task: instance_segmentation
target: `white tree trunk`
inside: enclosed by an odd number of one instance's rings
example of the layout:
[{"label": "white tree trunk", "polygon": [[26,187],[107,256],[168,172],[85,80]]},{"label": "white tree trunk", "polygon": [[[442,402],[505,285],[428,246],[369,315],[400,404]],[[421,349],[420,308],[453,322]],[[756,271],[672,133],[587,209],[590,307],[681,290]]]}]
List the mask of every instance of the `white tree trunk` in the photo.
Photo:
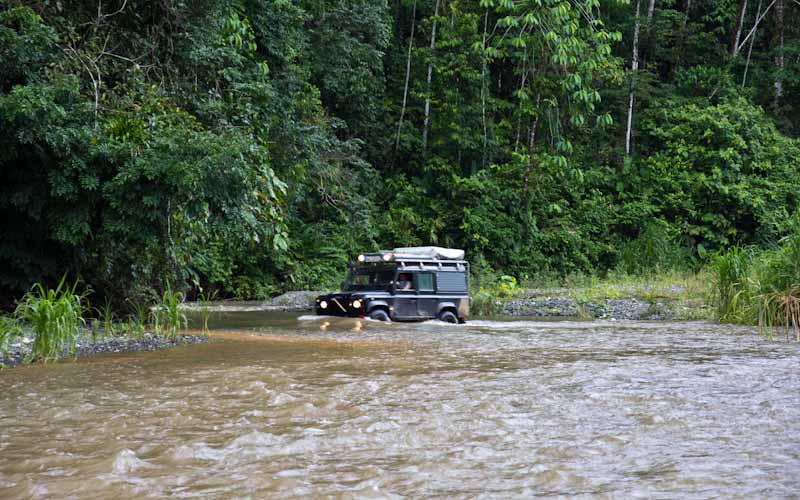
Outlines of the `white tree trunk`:
[{"label": "white tree trunk", "polygon": [[685,6],[683,22],[683,27],[685,27],[687,23],[689,17],[689,13],[691,6],[691,0],[686,0],[685,2]]},{"label": "white tree trunk", "polygon": [[483,129],[483,167],[486,167],[487,146],[488,138],[487,130],[486,107],[486,83],[487,62],[486,53],[487,35],[488,13],[488,9],[487,9],[484,16],[484,21],[482,45],[483,46],[482,61],[481,96],[482,125]]},{"label": "white tree trunk", "polygon": [[781,77],[781,73],[785,66],[784,51],[784,9],[783,0],[777,0],[775,13],[776,37],[776,44],[778,48],[778,52],[775,59],[775,64],[778,69],[778,76],[774,84],[775,92],[775,105],[777,106],[782,95],[783,91],[783,87]]},{"label": "white tree trunk", "polygon": [[734,31],[732,35],[732,39],[730,49],[731,54],[735,57],[738,53],[740,40],[747,6],[747,0],[740,0],[739,6],[738,15],[736,19],[736,25]]},{"label": "white tree trunk", "polygon": [[397,129],[395,149],[395,153],[399,150],[401,129],[406,108],[409,84],[412,56],[412,50],[414,38],[416,9],[416,0],[415,0],[412,9],[412,20],[410,36],[407,55],[406,72],[401,112]]},{"label": "white tree trunk", "polygon": [[631,71],[632,72],[629,99],[626,135],[626,156],[630,156],[632,149],[632,128],[634,104],[634,97],[635,77],[638,70],[639,63],[638,58],[638,49],[640,26],[640,8],[641,0],[637,0],[636,4],[634,32]]},{"label": "white tree trunk", "polygon": [[772,7],[776,4],[778,0],[773,0],[762,13],[758,16],[757,16],[752,29],[748,33],[746,37],[742,40],[737,48],[737,52],[740,51],[750,38],[756,31],[760,23],[766,16],[769,12]]},{"label": "white tree trunk", "polygon": [[748,51],[745,68],[743,74],[742,83],[741,87],[745,87],[746,83],[749,66],[751,59],[752,50],[755,39],[755,31],[758,23],[761,16],[762,0],[759,0],[759,2],[753,28],[753,36],[750,41],[750,45]]},{"label": "white tree trunk", "polygon": [[530,129],[528,147],[528,163],[527,163],[523,181],[522,202],[523,209],[527,209],[528,199],[529,180],[533,167],[533,154],[539,117],[541,98],[541,94],[538,92],[535,101],[535,115]]},{"label": "white tree trunk", "polygon": [[429,60],[427,71],[426,94],[424,112],[423,134],[422,143],[423,151],[425,151],[427,147],[427,140],[429,124],[430,110],[430,97],[432,73],[432,59],[435,47],[435,41],[440,0],[436,0],[432,30],[430,48],[430,54],[431,60]]}]

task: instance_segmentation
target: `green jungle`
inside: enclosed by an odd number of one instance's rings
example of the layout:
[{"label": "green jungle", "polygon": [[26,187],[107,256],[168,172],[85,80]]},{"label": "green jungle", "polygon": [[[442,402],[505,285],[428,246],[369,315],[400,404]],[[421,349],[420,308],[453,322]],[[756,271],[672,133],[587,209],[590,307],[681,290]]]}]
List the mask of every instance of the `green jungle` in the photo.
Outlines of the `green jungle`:
[{"label": "green jungle", "polygon": [[[511,296],[517,288],[582,282],[675,279],[700,283],[716,320],[794,328],[800,321],[800,4],[795,0],[378,0],[0,1],[0,304],[35,325],[38,296],[72,324],[83,320],[84,288],[110,311],[142,316],[141,303],[203,297],[265,299],[287,290],[335,289],[351,259],[360,252],[400,246],[429,245],[463,248],[472,264],[474,296]],[[168,323],[173,334],[181,320],[177,311]],[[38,349],[44,359],[56,349],[43,345]]]}]

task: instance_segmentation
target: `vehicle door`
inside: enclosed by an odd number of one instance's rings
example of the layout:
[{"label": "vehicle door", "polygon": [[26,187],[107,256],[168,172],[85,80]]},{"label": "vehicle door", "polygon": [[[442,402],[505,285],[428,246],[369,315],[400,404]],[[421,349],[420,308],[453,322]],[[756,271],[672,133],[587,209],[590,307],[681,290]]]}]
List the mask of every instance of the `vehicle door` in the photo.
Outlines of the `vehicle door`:
[{"label": "vehicle door", "polygon": [[438,301],[438,297],[435,294],[435,290],[434,273],[430,272],[420,272],[415,274],[415,287],[418,293],[417,306],[417,313],[419,317],[428,318],[432,318],[436,317]]},{"label": "vehicle door", "polygon": [[413,319],[417,318],[417,292],[415,282],[413,275],[410,271],[399,271],[395,279],[395,287],[394,314],[396,319]]}]

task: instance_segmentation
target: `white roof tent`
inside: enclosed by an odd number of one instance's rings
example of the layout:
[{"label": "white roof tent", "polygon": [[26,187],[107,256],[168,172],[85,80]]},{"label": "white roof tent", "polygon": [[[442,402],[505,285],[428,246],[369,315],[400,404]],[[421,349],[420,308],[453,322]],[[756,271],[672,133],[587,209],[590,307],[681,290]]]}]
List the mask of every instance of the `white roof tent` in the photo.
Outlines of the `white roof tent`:
[{"label": "white roof tent", "polygon": [[401,261],[462,261],[464,258],[464,251],[459,249],[453,249],[431,246],[424,247],[406,247],[396,248],[392,250],[383,250],[373,253],[362,254],[358,256],[358,263],[371,263]]}]

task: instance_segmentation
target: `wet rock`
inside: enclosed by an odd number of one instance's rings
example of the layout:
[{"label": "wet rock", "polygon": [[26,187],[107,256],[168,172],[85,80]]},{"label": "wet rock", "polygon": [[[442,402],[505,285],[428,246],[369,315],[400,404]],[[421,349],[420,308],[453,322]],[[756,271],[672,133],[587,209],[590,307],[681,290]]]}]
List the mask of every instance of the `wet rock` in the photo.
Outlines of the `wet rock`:
[{"label": "wet rock", "polygon": [[502,314],[517,316],[579,316],[580,312],[579,305],[576,299],[569,297],[533,297],[524,299],[511,299],[502,304]]},{"label": "wet rock", "polygon": [[316,297],[325,293],[321,291],[290,291],[271,299],[267,305],[280,307],[288,311],[303,311],[313,309]]},{"label": "wet rock", "polygon": [[634,298],[629,299],[621,299],[607,300],[602,304],[603,308],[602,314],[596,317],[603,319],[617,319],[634,320],[643,319],[650,308],[650,303],[640,301]]},{"label": "wet rock", "polygon": [[184,309],[191,312],[198,312],[204,310],[212,312],[248,312],[257,311],[280,312],[304,312],[313,310],[316,297],[327,292],[315,291],[290,291],[266,301],[247,301],[229,300],[206,302],[186,302],[180,306]]},{"label": "wet rock", "polygon": [[502,303],[501,314],[515,316],[556,317],[575,317],[616,320],[674,320],[680,316],[673,305],[667,301],[657,301],[652,303],[635,298],[615,299],[581,302],[571,296],[547,297],[532,296],[534,297],[511,299]]}]

